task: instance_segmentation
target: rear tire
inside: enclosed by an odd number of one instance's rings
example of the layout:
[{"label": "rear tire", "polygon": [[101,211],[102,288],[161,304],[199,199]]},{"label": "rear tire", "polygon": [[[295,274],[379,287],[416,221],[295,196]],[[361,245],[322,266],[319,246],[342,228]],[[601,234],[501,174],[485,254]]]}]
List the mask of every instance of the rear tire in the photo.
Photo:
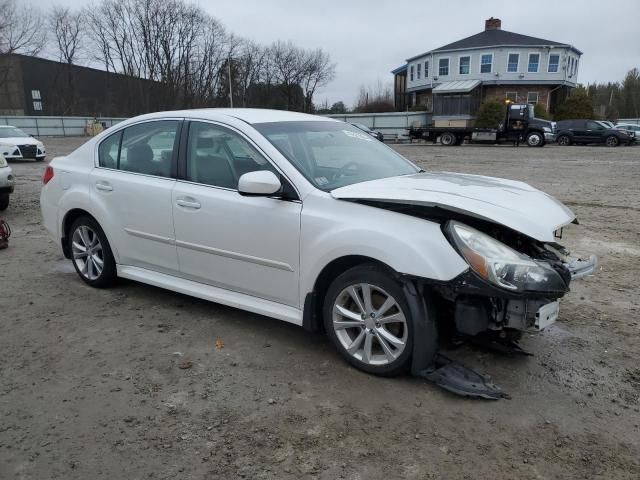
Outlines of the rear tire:
[{"label": "rear tire", "polygon": [[571,145],[571,140],[569,136],[567,135],[561,135],[557,140],[558,145],[563,146],[567,146]]},{"label": "rear tire", "polygon": [[528,134],[526,138],[526,142],[529,147],[541,147],[545,145],[544,136],[539,132],[532,132]]},{"label": "rear tire", "polygon": [[[324,298],[323,313],[325,331],[340,354],[353,366],[368,373],[384,376],[395,376],[406,372],[410,366],[414,341],[414,326],[408,301],[401,284],[392,277],[392,273],[375,265],[368,264],[353,267],[336,278],[330,286]],[[435,348],[438,339],[434,335],[428,339],[421,339],[421,342],[433,342],[432,346],[424,344],[424,348]]]},{"label": "rear tire", "polygon": [[1,195],[0,196],[0,211],[3,211],[7,209],[9,205],[10,201],[10,195],[8,194],[3,194]]},{"label": "rear tire", "polygon": [[608,136],[605,140],[605,144],[610,147],[617,147],[619,144],[620,143],[618,138],[612,135],[610,136]]},{"label": "rear tire", "polygon": [[455,145],[457,140],[455,135],[451,132],[443,132],[440,136],[440,141],[443,146],[451,146]]},{"label": "rear tire", "polygon": [[95,288],[105,288],[113,284],[117,277],[116,264],[106,236],[100,226],[92,217],[82,216],[74,221],[67,235],[68,248],[71,253],[73,265],[77,273],[84,282]]}]

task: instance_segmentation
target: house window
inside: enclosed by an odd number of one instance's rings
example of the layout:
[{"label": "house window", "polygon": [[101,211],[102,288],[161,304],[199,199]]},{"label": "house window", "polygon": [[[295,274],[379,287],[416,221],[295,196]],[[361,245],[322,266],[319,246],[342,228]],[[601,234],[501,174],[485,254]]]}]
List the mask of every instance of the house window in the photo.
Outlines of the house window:
[{"label": "house window", "polygon": [[538,71],[540,58],[540,54],[536,53],[531,53],[530,55],[529,53],[528,72],[531,73],[537,73]]},{"label": "house window", "polygon": [[449,58],[443,58],[439,60],[439,75],[442,76],[447,76],[449,73]]},{"label": "house window", "polygon": [[429,75],[429,61],[425,61],[424,66],[424,76],[426,79]]},{"label": "house window", "polygon": [[34,111],[42,111],[42,102],[40,101],[33,101],[33,107]]},{"label": "house window", "polygon": [[511,53],[508,55],[508,59],[507,72],[513,73],[517,73],[518,72],[519,62],[519,54],[517,53]]},{"label": "house window", "polygon": [[532,104],[534,105],[538,103],[538,92],[528,92],[527,97],[527,102],[528,104]]},{"label": "house window", "polygon": [[410,81],[414,81],[414,67],[413,64],[410,68]]},{"label": "house window", "polygon": [[464,56],[459,58],[459,74],[462,75],[466,75],[470,73],[470,56]]},{"label": "house window", "polygon": [[417,79],[419,80],[421,77],[421,68],[422,64],[420,63],[418,63],[417,66]]},{"label": "house window", "polygon": [[511,92],[507,91],[506,94],[506,100],[510,101],[514,103],[517,103],[518,99],[518,93],[516,92]]},{"label": "house window", "polygon": [[560,56],[557,54],[553,54],[549,56],[549,60],[548,71],[550,73],[557,73],[559,69]]},{"label": "house window", "polygon": [[41,100],[41,95],[40,90],[33,90],[31,91],[32,99],[35,100]]},{"label": "house window", "polygon": [[491,73],[492,69],[492,61],[493,55],[491,54],[485,54],[481,56],[481,62],[480,73]]}]

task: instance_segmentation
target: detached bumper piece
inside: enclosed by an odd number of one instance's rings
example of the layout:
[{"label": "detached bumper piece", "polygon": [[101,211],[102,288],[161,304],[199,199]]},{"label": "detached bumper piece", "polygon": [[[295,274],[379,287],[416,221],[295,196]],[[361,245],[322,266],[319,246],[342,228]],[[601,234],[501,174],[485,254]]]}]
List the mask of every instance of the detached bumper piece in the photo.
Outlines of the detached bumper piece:
[{"label": "detached bumper piece", "polygon": [[428,381],[446,390],[458,395],[473,398],[480,398],[492,400],[498,400],[502,398],[510,398],[510,396],[504,392],[498,387],[490,382],[482,375],[438,353],[432,366],[415,374],[415,375]]},{"label": "detached bumper piece", "polygon": [[588,259],[571,259],[565,264],[571,273],[571,279],[577,279],[582,278],[593,274],[596,269],[598,264],[598,260],[595,255],[591,255]]}]

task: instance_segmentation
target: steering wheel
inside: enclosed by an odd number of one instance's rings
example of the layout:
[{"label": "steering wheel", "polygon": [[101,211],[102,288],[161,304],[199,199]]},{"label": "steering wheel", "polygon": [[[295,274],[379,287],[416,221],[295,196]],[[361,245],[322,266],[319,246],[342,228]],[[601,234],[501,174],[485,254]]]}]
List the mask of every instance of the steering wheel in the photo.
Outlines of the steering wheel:
[{"label": "steering wheel", "polygon": [[354,161],[351,161],[342,166],[338,172],[334,176],[334,180],[340,178],[344,176],[351,176],[357,173],[360,164]]}]

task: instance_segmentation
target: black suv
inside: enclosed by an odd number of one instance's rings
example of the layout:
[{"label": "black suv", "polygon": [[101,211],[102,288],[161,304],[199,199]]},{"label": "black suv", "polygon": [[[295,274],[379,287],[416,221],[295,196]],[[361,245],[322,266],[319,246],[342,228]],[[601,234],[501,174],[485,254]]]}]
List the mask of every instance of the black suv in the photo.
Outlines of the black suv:
[{"label": "black suv", "polygon": [[557,131],[556,142],[562,146],[567,146],[573,144],[580,144],[603,143],[611,147],[615,147],[621,144],[630,144],[633,139],[630,135],[623,131],[613,128],[609,128],[605,125],[597,121],[580,119],[578,120],[566,120],[557,122]]}]

